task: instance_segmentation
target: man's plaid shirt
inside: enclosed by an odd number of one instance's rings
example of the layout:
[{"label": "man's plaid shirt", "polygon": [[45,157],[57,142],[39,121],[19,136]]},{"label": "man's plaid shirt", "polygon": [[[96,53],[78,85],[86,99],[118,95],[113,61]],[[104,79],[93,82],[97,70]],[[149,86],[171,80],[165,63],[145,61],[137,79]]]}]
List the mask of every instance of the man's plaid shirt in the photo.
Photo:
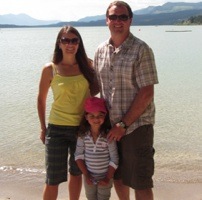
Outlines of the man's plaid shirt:
[{"label": "man's plaid shirt", "polygon": [[[99,46],[95,54],[94,65],[97,75],[100,86],[101,92],[101,96],[106,100],[109,111],[111,121],[112,125],[120,121],[127,111],[138,92],[140,88],[158,83],[158,80],[154,57],[152,50],[146,43],[132,35],[131,32],[129,36],[120,47],[115,49],[110,43],[110,39],[106,41]],[[135,121],[127,130],[127,134],[128,134],[140,126],[148,124],[154,124],[155,120],[155,108],[153,100],[152,102],[138,120]]]}]

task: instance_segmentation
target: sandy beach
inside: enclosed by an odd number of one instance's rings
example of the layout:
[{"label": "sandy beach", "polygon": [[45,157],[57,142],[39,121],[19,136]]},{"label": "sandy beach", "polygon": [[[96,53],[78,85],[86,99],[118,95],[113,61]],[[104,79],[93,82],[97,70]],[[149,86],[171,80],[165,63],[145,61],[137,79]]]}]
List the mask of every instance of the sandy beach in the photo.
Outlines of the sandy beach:
[{"label": "sandy beach", "polygon": [[[202,183],[179,183],[159,182],[155,182],[154,193],[155,200],[202,200]],[[42,198],[42,193],[43,183],[31,185],[32,184],[15,183],[11,181],[6,181],[6,183],[0,182],[0,200],[41,200]],[[64,183],[60,185],[58,200],[68,200],[68,194],[66,188],[67,183]],[[113,187],[112,192],[111,198],[112,200],[116,200],[118,199],[115,192]],[[84,188],[82,188],[81,197],[80,195],[80,200],[85,200],[85,193]],[[132,189],[131,191],[131,200],[135,199]]]}]

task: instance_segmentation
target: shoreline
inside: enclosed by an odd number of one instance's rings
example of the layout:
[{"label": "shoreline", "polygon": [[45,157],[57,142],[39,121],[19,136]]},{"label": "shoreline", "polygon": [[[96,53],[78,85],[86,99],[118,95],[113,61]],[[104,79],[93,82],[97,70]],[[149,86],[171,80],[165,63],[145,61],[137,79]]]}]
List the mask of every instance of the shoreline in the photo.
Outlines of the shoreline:
[{"label": "shoreline", "polygon": [[[153,190],[154,194],[154,199],[157,200],[202,200],[202,183],[175,183],[159,181],[154,181],[154,186]],[[43,183],[32,183],[31,181],[28,183],[21,183],[16,181],[16,180],[12,182],[12,180],[9,180],[5,181],[0,181],[0,200],[42,200]],[[62,183],[59,188],[59,191],[58,200],[68,200],[67,183]],[[113,186],[111,193],[111,200],[116,200],[118,199],[115,191]],[[81,195],[80,196],[80,200],[85,200],[85,194],[84,187],[82,187]],[[132,189],[130,194],[131,200],[135,199],[133,190]]]}]

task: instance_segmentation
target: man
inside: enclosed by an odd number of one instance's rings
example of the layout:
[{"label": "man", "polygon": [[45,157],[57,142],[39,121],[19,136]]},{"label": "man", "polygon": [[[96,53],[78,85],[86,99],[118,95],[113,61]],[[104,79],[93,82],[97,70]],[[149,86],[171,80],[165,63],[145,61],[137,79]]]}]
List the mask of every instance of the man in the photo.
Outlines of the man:
[{"label": "man", "polygon": [[154,96],[154,84],[158,83],[156,68],[153,53],[150,47],[144,42],[132,35],[130,28],[132,22],[133,14],[129,5],[122,1],[114,1],[109,6],[106,13],[106,24],[108,25],[111,35],[110,39],[100,45],[95,54],[94,65],[100,85],[101,92],[101,96],[106,100],[109,111],[110,119],[112,126],[108,136],[110,140],[114,140],[118,141],[120,156],[120,162],[114,178],[114,183],[117,194],[120,200],[129,200],[129,188],[134,188],[136,200],[153,200],[153,191],[152,193],[153,182],[152,178],[154,171],[154,164],[153,133],[153,129],[155,109],[153,100]]}]

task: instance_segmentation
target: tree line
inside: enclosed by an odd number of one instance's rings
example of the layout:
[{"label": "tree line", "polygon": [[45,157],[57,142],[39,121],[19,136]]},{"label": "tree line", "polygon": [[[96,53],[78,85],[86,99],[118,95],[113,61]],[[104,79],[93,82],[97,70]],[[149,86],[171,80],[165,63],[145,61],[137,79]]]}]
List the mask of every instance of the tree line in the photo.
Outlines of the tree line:
[{"label": "tree line", "polygon": [[189,19],[185,20],[184,20],[180,23],[178,24],[187,25],[202,25],[202,15],[197,15],[199,16],[191,16]]}]

